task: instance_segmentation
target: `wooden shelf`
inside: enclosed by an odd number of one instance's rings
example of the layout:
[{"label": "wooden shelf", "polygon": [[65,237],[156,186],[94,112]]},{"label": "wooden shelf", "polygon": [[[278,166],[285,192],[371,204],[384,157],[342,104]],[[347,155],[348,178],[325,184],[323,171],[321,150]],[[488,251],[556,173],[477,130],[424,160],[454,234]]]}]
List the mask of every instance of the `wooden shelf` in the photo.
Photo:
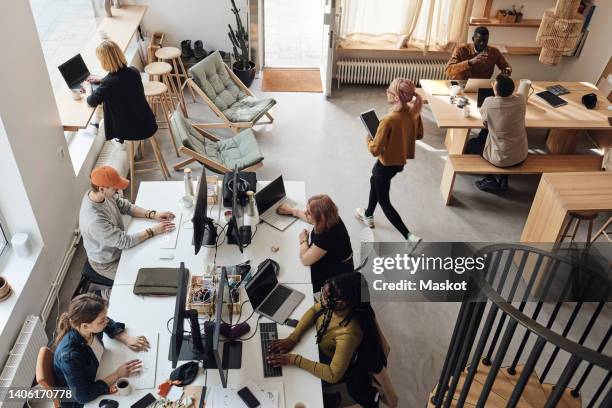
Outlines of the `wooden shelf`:
[{"label": "wooden shelf", "polygon": [[471,17],[469,25],[472,26],[485,26],[494,27],[492,26],[501,27],[531,27],[535,28],[540,27],[541,19],[522,19],[519,23],[501,22],[495,18],[475,17]]},{"label": "wooden shelf", "polygon": [[504,46],[507,50],[507,52],[502,54],[511,55],[539,55],[541,51],[541,47],[535,46],[536,47],[518,46]]}]

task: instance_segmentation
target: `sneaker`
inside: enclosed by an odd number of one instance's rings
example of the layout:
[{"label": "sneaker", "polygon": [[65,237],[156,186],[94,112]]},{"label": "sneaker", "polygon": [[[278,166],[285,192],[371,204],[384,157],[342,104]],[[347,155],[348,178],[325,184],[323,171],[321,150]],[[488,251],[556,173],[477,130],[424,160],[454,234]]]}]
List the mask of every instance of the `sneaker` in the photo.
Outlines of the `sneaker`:
[{"label": "sneaker", "polygon": [[500,190],[500,186],[499,182],[494,178],[496,177],[488,176],[480,180],[476,181],[475,183],[476,187],[482,191],[492,193],[498,193]]},{"label": "sneaker", "polygon": [[365,209],[363,208],[358,208],[354,210],[354,214],[357,219],[363,222],[366,226],[370,228],[374,228],[374,221],[372,216],[366,216],[365,213]]}]

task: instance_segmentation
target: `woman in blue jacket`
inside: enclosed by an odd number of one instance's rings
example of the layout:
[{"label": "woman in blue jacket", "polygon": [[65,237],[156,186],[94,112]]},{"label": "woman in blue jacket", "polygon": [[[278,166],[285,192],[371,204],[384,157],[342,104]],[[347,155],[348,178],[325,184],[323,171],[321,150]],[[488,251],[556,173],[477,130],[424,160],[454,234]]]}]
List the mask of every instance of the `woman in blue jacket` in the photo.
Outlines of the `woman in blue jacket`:
[{"label": "woman in blue jacket", "polygon": [[140,370],[142,364],[141,360],[131,360],[121,365],[111,374],[105,378],[96,380],[96,375],[104,348],[102,341],[102,332],[106,333],[109,337],[120,341],[134,351],[148,350],[150,346],[145,336],[128,336],[123,323],[115,322],[107,317],[107,302],[99,296],[88,293],[77,296],[71,301],[68,312],[62,313],[56,332],[54,360],[54,370],[57,387],[69,387],[72,391],[75,402],[63,402],[62,407],[81,407],[86,403],[95,399],[101,395],[116,392],[115,384],[119,378],[126,377]]}]

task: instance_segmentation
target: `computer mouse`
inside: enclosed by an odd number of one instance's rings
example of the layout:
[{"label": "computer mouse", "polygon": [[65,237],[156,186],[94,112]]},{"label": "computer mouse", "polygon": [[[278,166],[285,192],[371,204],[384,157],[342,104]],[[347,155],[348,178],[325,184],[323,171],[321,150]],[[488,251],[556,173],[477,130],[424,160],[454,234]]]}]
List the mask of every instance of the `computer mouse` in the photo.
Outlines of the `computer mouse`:
[{"label": "computer mouse", "polygon": [[299,321],[298,320],[289,318],[285,322],[286,325],[294,328],[298,325]]},{"label": "computer mouse", "polygon": [[104,399],[100,401],[99,406],[101,408],[117,408],[119,407],[119,403],[117,401],[109,399]]}]

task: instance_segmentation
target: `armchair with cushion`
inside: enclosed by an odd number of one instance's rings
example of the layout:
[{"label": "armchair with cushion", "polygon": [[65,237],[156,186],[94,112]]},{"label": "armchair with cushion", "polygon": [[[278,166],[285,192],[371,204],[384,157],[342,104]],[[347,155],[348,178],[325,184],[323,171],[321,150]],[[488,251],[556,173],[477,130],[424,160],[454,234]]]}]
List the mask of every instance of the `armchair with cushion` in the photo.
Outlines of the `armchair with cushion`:
[{"label": "armchair with cushion", "polygon": [[222,140],[202,129],[196,127],[177,109],[170,118],[170,123],[180,151],[190,158],[175,165],[173,169],[178,170],[195,161],[199,162],[212,171],[218,173],[231,172],[236,164],[241,171],[253,171],[263,166],[263,157],[252,129],[244,129],[231,138]]},{"label": "armchair with cushion", "polygon": [[183,86],[187,86],[205,101],[213,111],[221,120],[221,122],[197,124],[198,128],[228,128],[237,133],[240,129],[253,127],[264,115],[268,117],[269,122],[259,122],[258,124],[272,123],[273,119],[269,111],[277,102],[272,98],[257,98],[239,79],[223,61],[218,51],[217,50],[189,69],[190,77]]}]

